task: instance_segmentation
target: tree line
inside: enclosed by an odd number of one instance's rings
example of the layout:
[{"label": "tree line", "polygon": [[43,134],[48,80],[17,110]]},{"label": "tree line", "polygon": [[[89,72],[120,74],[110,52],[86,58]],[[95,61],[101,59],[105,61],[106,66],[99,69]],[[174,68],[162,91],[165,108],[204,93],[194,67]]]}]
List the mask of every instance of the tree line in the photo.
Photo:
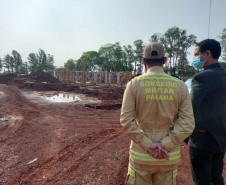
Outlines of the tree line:
[{"label": "tree line", "polygon": [[[74,68],[78,70],[86,70],[118,71],[129,71],[142,72],[143,68],[142,61],[143,51],[146,44],[140,39],[134,41],[133,46],[129,45],[122,47],[118,41],[114,44],[107,44],[100,47],[99,51],[92,51],[84,52],[80,58],[76,61],[72,59],[68,60],[64,65],[64,68]],[[196,71],[192,66],[188,66],[187,53],[188,55],[188,48],[196,43],[196,36],[192,34],[188,36],[186,30],[179,29],[178,27],[173,27],[169,29],[162,35],[159,33],[155,33],[150,37],[149,42],[159,42],[163,44],[165,48],[165,53],[168,58],[168,62],[164,68],[166,72],[175,75],[176,71],[178,72],[195,73]]]},{"label": "tree line", "polygon": [[[70,59],[64,63],[64,66],[59,69],[75,69],[78,71],[86,70],[91,71],[109,71],[113,72],[128,71],[142,72],[143,68],[142,61],[143,51],[146,44],[140,39],[137,39],[139,40],[134,41],[133,45],[121,46],[119,42],[117,42],[114,44],[106,44],[100,47],[98,51],[90,51],[84,52],[80,58],[76,60]],[[167,30],[164,34],[155,33],[150,37],[149,42],[159,42],[163,44],[165,49],[165,53],[168,58],[168,61],[164,67],[165,72],[169,74],[184,75],[192,75],[198,72],[194,67],[190,65],[187,58],[188,52],[189,47],[197,43],[195,34],[188,35],[186,30],[181,29],[177,27],[172,27]],[[44,50],[39,49],[38,53],[30,53],[27,58],[27,62],[23,62],[21,56],[17,51],[13,50],[11,55],[7,54],[2,60],[0,57],[0,71],[3,67],[9,73],[24,74],[26,69],[31,72],[38,70],[52,70],[57,68],[54,65],[54,57],[50,54],[46,54]],[[226,62],[226,27],[219,37],[222,47],[222,55],[221,60]],[[225,63],[221,63],[225,69],[226,68]]]},{"label": "tree line", "polygon": [[4,69],[2,68],[6,69],[6,73],[25,74],[26,69],[27,70],[31,72],[33,72],[37,70],[51,70],[55,69],[54,63],[54,59],[53,55],[48,54],[47,56],[45,52],[45,51],[41,49],[40,49],[38,53],[30,53],[28,57],[27,58],[28,62],[23,62],[21,56],[17,51],[13,50],[11,55],[9,54],[5,55],[5,56],[2,61],[1,57],[0,60],[0,70]]}]

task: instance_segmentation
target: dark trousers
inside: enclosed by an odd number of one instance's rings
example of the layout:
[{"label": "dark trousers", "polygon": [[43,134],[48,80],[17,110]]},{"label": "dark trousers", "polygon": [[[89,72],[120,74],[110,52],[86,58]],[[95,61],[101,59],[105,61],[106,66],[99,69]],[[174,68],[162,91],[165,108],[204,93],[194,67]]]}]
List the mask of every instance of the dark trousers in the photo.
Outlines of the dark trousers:
[{"label": "dark trousers", "polygon": [[191,171],[194,182],[195,185],[224,185],[224,180],[222,174],[224,162],[224,159],[225,151],[221,153],[212,152],[190,146],[189,150],[190,156]]}]

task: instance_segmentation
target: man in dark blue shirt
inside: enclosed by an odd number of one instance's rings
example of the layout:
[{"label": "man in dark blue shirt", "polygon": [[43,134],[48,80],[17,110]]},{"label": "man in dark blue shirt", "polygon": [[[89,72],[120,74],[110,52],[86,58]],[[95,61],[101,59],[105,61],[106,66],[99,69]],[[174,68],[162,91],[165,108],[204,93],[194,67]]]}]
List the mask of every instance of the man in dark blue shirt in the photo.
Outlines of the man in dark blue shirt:
[{"label": "man in dark blue shirt", "polygon": [[196,68],[200,69],[204,68],[204,70],[193,77],[191,91],[191,98],[195,120],[195,129],[189,140],[190,152],[190,158],[192,174],[195,185],[224,185],[224,180],[222,175],[226,145],[226,71],[222,68],[218,62],[221,52],[221,48],[220,43],[213,39],[206,39],[197,44],[194,53],[195,59],[194,57],[193,63]]}]

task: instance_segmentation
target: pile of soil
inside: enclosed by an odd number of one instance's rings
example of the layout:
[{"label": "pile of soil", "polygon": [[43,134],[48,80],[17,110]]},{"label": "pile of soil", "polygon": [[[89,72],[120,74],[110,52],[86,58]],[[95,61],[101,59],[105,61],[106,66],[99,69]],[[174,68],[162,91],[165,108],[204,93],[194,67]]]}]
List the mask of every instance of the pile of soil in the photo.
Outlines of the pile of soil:
[{"label": "pile of soil", "polygon": [[27,75],[17,76],[16,74],[12,74],[12,73],[5,75],[0,75],[0,82],[1,84],[5,84],[9,85],[11,84],[15,84],[20,85],[18,84],[23,84],[23,82],[30,81],[37,83],[40,83],[45,82],[49,84],[52,83],[57,84],[61,84],[61,81],[51,75],[51,74],[43,72],[44,71],[37,71]]},{"label": "pile of soil", "polygon": [[26,76],[29,80],[34,80],[38,83],[44,82],[51,83],[57,83],[61,84],[61,81],[51,75],[51,74],[43,72],[44,71],[37,71],[35,72],[34,72]]},{"label": "pile of soil", "polygon": [[8,84],[6,85],[11,84],[12,84],[14,80],[15,77],[16,79],[17,75],[15,74],[10,73],[6,75],[0,75],[0,83],[3,84]]}]

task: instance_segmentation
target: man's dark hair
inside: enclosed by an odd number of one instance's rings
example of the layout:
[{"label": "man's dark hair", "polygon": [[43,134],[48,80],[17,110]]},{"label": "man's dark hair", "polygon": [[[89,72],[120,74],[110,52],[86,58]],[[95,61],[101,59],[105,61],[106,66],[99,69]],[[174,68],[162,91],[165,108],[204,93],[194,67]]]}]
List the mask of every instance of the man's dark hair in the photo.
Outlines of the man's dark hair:
[{"label": "man's dark hair", "polygon": [[162,59],[150,59],[144,58],[144,59],[149,66],[151,66],[151,64],[159,64],[160,65],[164,63],[164,57],[160,58]]},{"label": "man's dark hair", "polygon": [[221,54],[221,47],[219,42],[213,39],[206,39],[202,41],[195,45],[200,47],[199,48],[199,49],[202,54],[208,50],[210,50],[210,52],[211,52],[214,59],[219,59],[219,58]]}]

